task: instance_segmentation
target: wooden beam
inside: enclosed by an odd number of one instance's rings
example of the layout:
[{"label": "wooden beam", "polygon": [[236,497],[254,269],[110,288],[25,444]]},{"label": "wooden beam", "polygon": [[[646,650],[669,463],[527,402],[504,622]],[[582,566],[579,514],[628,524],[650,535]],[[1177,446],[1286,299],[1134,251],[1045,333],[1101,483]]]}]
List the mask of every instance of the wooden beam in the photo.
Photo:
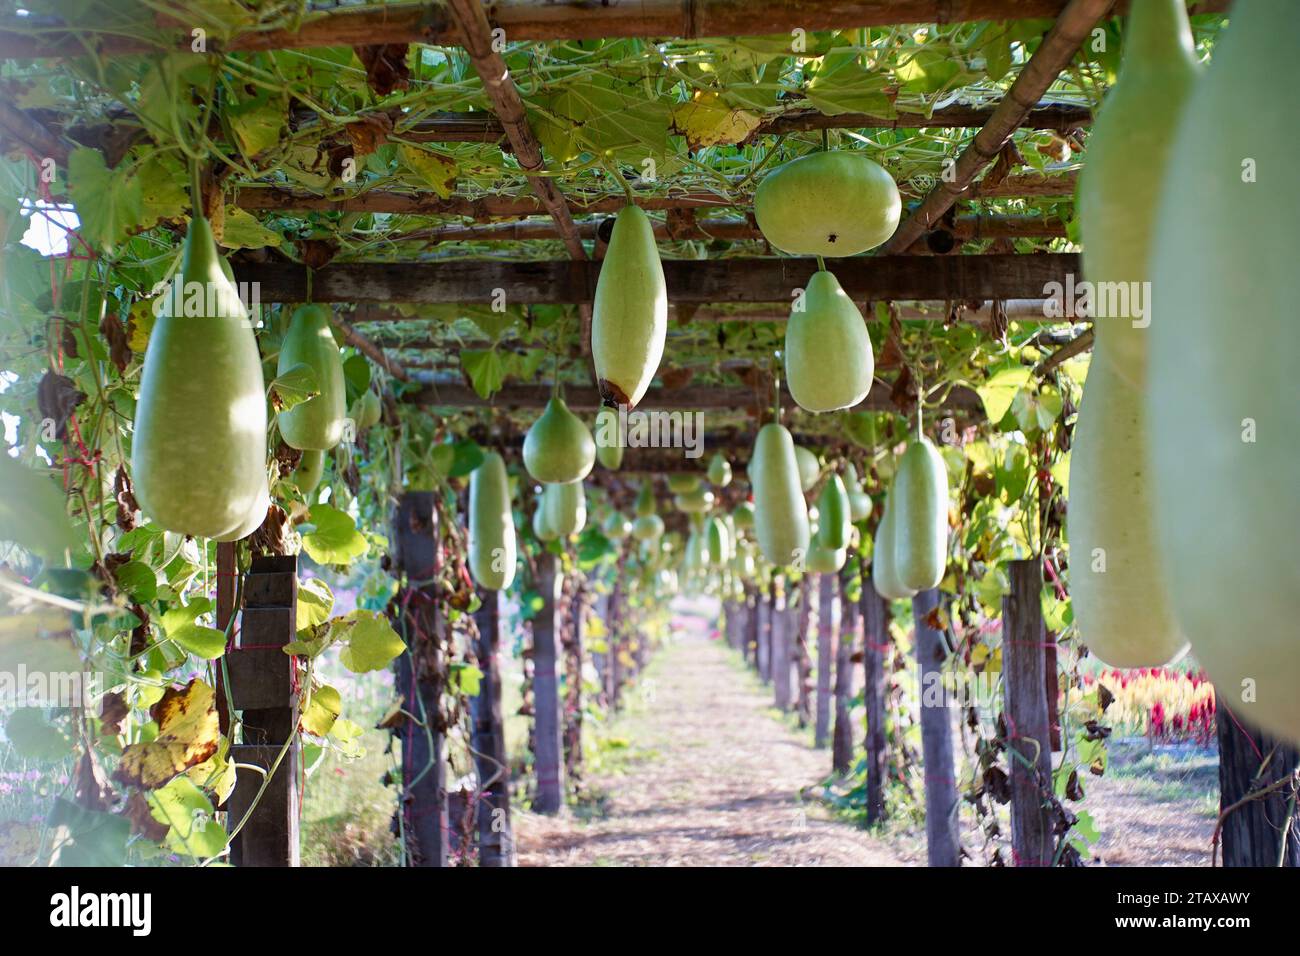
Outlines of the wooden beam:
[{"label": "wooden beam", "polygon": [[[908,23],[941,23],[1055,17],[1067,6],[1064,0],[825,0],[815,3],[793,3],[788,0],[640,0],[636,3],[592,3],[588,0],[501,0],[492,6],[492,24],[504,29],[509,42],[594,39],[627,37],[684,38],[786,34],[797,27],[807,32]],[[293,29],[250,30],[219,45],[225,51],[420,43],[449,46],[463,41],[450,14],[441,4],[397,3],[393,4],[339,7],[311,14]],[[106,56],[157,52],[159,48],[190,49],[189,25],[179,24],[172,39],[156,45],[138,39],[66,24],[52,17],[11,18],[0,31],[0,57],[24,60],[85,55],[88,48]],[[1227,8],[1229,0],[1199,0],[1196,12],[1218,12]]]},{"label": "wooden beam", "polygon": [[[527,195],[441,198],[431,194],[410,195],[381,190],[374,190],[343,195],[325,196],[261,185],[240,184],[233,199],[236,205],[249,212],[308,212],[312,211],[359,212],[461,217],[480,221],[546,215],[547,211],[538,198]],[[1074,195],[1077,174],[1071,172],[1063,174],[1030,174],[1010,176],[1000,183],[982,190],[978,183],[971,186],[963,198],[972,199],[1066,196]],[[695,209],[723,210],[751,205],[748,195],[729,196],[713,192],[689,191],[677,195],[637,197],[637,205],[648,211]],[[586,197],[571,195],[567,197],[572,215],[616,213],[626,205],[626,196],[622,193]],[[899,190],[908,196],[909,188],[905,182]]]},{"label": "wooden beam", "polygon": [[1067,67],[1092,29],[1114,4],[1114,0],[1070,0],[1033,55],[1021,70],[988,121],[958,158],[951,177],[940,182],[900,225],[881,251],[887,254],[903,252],[930,230],[965,192],[978,175],[994,160],[1061,71]]},{"label": "wooden beam", "polygon": [[331,313],[331,322],[343,335],[346,343],[354,347],[397,379],[404,382],[411,380],[409,374],[399,361],[385,353],[383,349],[376,345],[336,313]]},{"label": "wooden beam", "polygon": [[[407,394],[402,400],[407,403],[442,408],[538,409],[545,407],[552,394],[551,385],[507,385],[488,400],[483,399],[469,386],[456,383],[426,383],[418,390]],[[646,410],[739,410],[768,404],[768,396],[760,398],[748,388],[720,386],[698,386],[678,389],[652,388],[646,399]],[[982,401],[972,389],[956,385],[947,395],[943,408],[974,413],[982,411]],[[565,388],[565,401],[574,411],[595,411],[602,403],[597,388]],[[878,380],[856,410],[897,410],[890,398],[891,386]],[[795,408],[793,400],[783,386],[783,406]]]},{"label": "wooden beam", "polygon": [[[501,292],[509,305],[591,302],[600,263],[557,260],[513,262],[490,260],[447,260],[435,262],[334,263],[315,271],[310,285],[314,302],[384,303],[391,302],[491,304]],[[829,266],[847,293],[856,300],[961,301],[1043,297],[1048,282],[1064,283],[1067,274],[1080,275],[1079,256],[1071,252],[1020,255],[894,256],[860,257],[832,261]],[[723,260],[670,260],[663,262],[669,299],[675,303],[765,302],[789,304],[793,290],[803,287],[816,269],[815,261],[804,259],[755,258]],[[307,268],[293,263],[241,263],[236,266],[237,281],[256,283],[261,302],[305,302],[308,289]]]}]

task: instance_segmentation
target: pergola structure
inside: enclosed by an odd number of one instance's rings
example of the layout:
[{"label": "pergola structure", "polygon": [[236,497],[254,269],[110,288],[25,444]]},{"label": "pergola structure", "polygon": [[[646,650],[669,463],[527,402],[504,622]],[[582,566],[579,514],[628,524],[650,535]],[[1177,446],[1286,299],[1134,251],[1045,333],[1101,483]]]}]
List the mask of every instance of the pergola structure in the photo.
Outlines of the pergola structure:
[{"label": "pergola structure", "polygon": [[[256,285],[262,304],[332,302],[339,335],[385,373],[390,424],[428,420],[516,457],[526,427],[550,396],[552,366],[572,409],[588,414],[600,405],[590,358],[591,304],[614,214],[630,200],[652,215],[672,308],[664,364],[642,407],[707,412],[706,454],[722,451],[741,473],[757,426],[777,396],[797,440],[835,455],[856,448],[845,415],[807,415],[781,390],[778,351],[790,299],[817,267],[811,260],[781,257],[765,243],[752,214],[753,190],[767,169],[825,144],[870,150],[899,181],[905,216],[882,248],[829,266],[870,322],[879,357],[875,386],[855,412],[896,412],[989,427],[981,387],[994,364],[986,359],[936,382],[919,382],[962,350],[996,352],[1009,337],[1030,350],[1022,361],[1042,380],[1089,348],[1093,334],[1067,302],[1049,314],[1050,289],[1081,278],[1071,204],[1104,67],[1086,49],[1128,5],[1110,0],[666,0],[596,4],[548,0],[446,0],[436,3],[282,5],[266,22],[223,23],[158,15],[148,30],[66,24],[38,11],[0,24],[0,58],[68,62],[81,78],[117,58],[145,57],[178,64],[203,32],[203,55],[223,58],[231,77],[211,135],[234,141],[239,153],[208,165],[204,198],[215,220],[266,234],[231,242],[236,280]],[[150,118],[103,100],[92,119],[0,96],[2,147],[65,168],[73,155],[94,149],[110,171],[165,135]],[[559,601],[581,601],[580,592],[560,592],[553,566],[540,572],[545,609],[534,624],[538,775],[546,776],[536,806],[556,806],[563,763],[556,686]],[[794,628],[779,588],[728,605],[726,637],[770,671],[772,633]],[[1039,805],[1033,765],[1023,760],[1011,772],[1016,851],[1030,861],[1051,862],[1051,821]],[[1036,720],[1055,708],[1055,654],[1008,652],[1009,709]],[[638,479],[703,468],[673,449],[630,450],[620,471],[592,474],[626,508]],[[395,528],[397,564],[412,577],[430,564],[429,498],[403,498]],[[1007,626],[1041,649],[1040,568],[1016,561],[1007,597]],[[414,824],[430,862],[446,860],[444,780],[434,772],[409,795],[435,822]],[[955,836],[942,819],[958,798],[952,781],[927,786],[932,862],[956,864]],[[935,591],[915,600],[918,655],[943,654]],[[310,99],[310,71],[343,78],[356,91],[351,110]],[[928,761],[952,761],[950,728],[923,723]],[[882,713],[883,658],[867,653],[869,720]],[[501,380],[479,381],[464,360],[464,352],[501,358]],[[502,754],[500,714],[482,712],[483,752]],[[888,613],[864,597],[857,625],[887,635]],[[440,686],[405,670],[410,692],[435,709]],[[637,114],[629,90],[641,86],[664,108],[648,117]],[[631,67],[605,83],[603,53],[615,46]],[[185,96],[180,64],[158,74],[162,89]],[[497,625],[495,606],[478,619],[490,654]],[[929,56],[927,41],[961,68],[946,75]],[[871,735],[867,759],[879,770],[885,741]],[[441,760],[439,735],[409,743]],[[1196,0],[1195,13],[1224,12],[1226,0]],[[1054,746],[1045,736],[1023,745],[1049,758]],[[161,228],[179,236],[179,216],[162,216]],[[604,614],[617,615],[617,596],[602,596]],[[573,75],[599,88],[589,102]],[[761,29],[763,43],[738,41]]]}]

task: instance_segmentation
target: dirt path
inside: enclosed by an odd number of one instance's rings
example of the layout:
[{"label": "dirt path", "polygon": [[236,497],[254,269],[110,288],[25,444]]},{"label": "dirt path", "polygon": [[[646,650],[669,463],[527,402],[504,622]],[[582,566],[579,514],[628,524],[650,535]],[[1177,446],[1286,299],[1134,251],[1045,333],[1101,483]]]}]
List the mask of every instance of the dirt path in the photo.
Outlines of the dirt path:
[{"label": "dirt path", "polygon": [[676,644],[660,651],[635,692],[643,697],[606,733],[627,740],[626,755],[606,772],[587,781],[590,792],[599,798],[590,811],[568,811],[556,819],[521,813],[516,824],[520,865],[859,865],[868,866],[901,865],[902,861],[888,845],[849,824],[836,821],[819,805],[798,800],[799,789],[821,780],[829,770],[830,752],[815,750],[769,713],[771,696],[723,645],[692,629],[683,633]]}]

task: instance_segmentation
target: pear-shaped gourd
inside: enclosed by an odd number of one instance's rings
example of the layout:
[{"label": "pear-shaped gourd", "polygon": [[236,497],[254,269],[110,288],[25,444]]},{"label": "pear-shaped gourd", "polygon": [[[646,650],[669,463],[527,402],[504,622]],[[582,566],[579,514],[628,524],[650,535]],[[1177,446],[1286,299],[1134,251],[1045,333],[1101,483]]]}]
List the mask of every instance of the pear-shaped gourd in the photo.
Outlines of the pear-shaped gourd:
[{"label": "pear-shaped gourd", "polygon": [[708,561],[711,566],[720,567],[729,559],[730,553],[729,535],[724,522],[715,516],[708,519],[705,526],[704,537]]},{"label": "pear-shaped gourd", "polygon": [[946,567],[948,532],[948,478],[943,456],[929,440],[923,437],[912,443],[901,457],[892,491],[896,511],[893,529],[897,580],[904,587],[918,592],[936,587],[942,579]]},{"label": "pear-shaped gourd", "polygon": [[749,479],[753,489],[755,514],[754,523],[756,536],[764,557],[774,565],[785,566],[800,560],[806,555],[810,536],[807,508],[801,487],[794,443],[789,431],[778,423],[768,423],[759,430],[748,468]]},{"label": "pear-shaped gourd", "polygon": [[818,529],[816,540],[826,549],[834,551],[847,547],[851,530],[848,496],[842,480],[839,475],[832,474],[826,481],[818,498]]},{"label": "pear-shaped gourd", "polygon": [[810,544],[806,564],[806,570],[812,573],[822,574],[837,573],[844,565],[847,558],[847,548],[832,549],[822,544],[820,540],[815,538]]},{"label": "pear-shaped gourd", "polygon": [[655,500],[652,483],[648,480],[641,485],[636,502],[635,509],[638,517],[644,517],[656,514]]},{"label": "pear-shaped gourd", "polygon": [[583,481],[545,485],[542,500],[542,507],[546,512],[546,526],[551,529],[560,537],[567,537],[579,533],[585,525],[586,519],[585,491]]},{"label": "pear-shaped gourd", "polygon": [[586,425],[569,410],[562,398],[553,395],[543,413],[532,425],[526,435],[523,447],[524,464],[530,476],[539,482],[561,484],[582,480],[589,474],[595,462],[595,443]]},{"label": "pear-shaped gourd", "polygon": [[617,470],[621,465],[624,455],[625,448],[617,409],[603,407],[597,412],[595,426],[596,456],[602,466],[610,470]]},{"label": "pear-shaped gourd", "polygon": [[546,490],[547,486],[543,486],[543,492],[535,498],[535,507],[532,520],[532,526],[535,537],[540,541],[547,542],[554,540],[559,537],[559,531],[551,522],[550,510],[546,505]]},{"label": "pear-shaped gourd", "polygon": [[844,483],[850,506],[850,520],[855,523],[866,519],[872,512],[872,500],[864,490],[858,477],[856,469],[852,463],[846,463],[844,473]]},{"label": "pear-shaped gourd", "polygon": [[617,511],[607,516],[602,525],[602,531],[607,538],[616,541],[623,539],[632,532],[632,524]]},{"label": "pear-shaped gourd", "polygon": [[346,411],[345,391],[346,387],[339,349],[332,335],[329,309],[321,304],[302,305],[294,312],[280,350],[277,367],[277,376],[283,376],[297,365],[306,365],[315,375],[318,394],[279,413],[278,422],[280,433],[287,444],[296,449],[328,450],[336,446],[343,436]]},{"label": "pear-shaped gourd", "polygon": [[801,490],[805,492],[810,491],[816,484],[820,474],[820,463],[816,455],[808,449],[797,445],[795,449],[796,460]]},{"label": "pear-shaped gourd", "polygon": [[[1295,315],[1300,287],[1294,252],[1294,221],[1300,210],[1300,182],[1293,173],[1300,146],[1292,68],[1300,42],[1300,24],[1294,5],[1275,0],[1235,4],[1229,24],[1217,42],[1209,69],[1193,94],[1174,144],[1155,236],[1148,404],[1157,532],[1169,596],[1198,661],[1205,666],[1220,693],[1219,702],[1241,720],[1300,744],[1300,565],[1295,556],[1295,531],[1300,525],[1300,417],[1296,413],[1296,358],[1300,353],[1300,328]],[[1071,567],[1078,563],[1071,540]]]},{"label": "pear-shaped gourd", "polygon": [[754,506],[752,502],[748,501],[743,501],[736,505],[733,515],[736,527],[741,530],[752,528],[754,524]]},{"label": "pear-shaped gourd", "polygon": [[829,271],[820,270],[811,277],[805,290],[792,309],[785,335],[784,364],[789,390],[797,405],[811,412],[823,412],[856,406],[868,395],[874,375],[874,358],[866,324],[859,310]]},{"label": "pear-shaped gourd", "polygon": [[732,472],[731,465],[721,453],[716,453],[710,463],[708,470],[708,479],[715,487],[724,487],[729,484],[732,478]]},{"label": "pear-shaped gourd", "polygon": [[667,332],[667,303],[666,284],[650,221],[644,212],[630,204],[617,215],[606,254],[601,266],[593,303],[592,324],[592,355],[602,398],[606,403],[636,407],[647,390],[662,358]]},{"label": "pear-shaped gourd", "polygon": [[219,542],[229,542],[241,540],[259,529],[265,521],[272,502],[267,488],[263,487],[249,513],[241,523],[234,529],[213,539]]},{"label": "pear-shaped gourd", "polygon": [[179,277],[151,332],[143,367],[132,442],[132,469],[137,499],[145,515],[162,528],[177,533],[213,538],[236,531],[250,519],[266,489],[266,441],[267,411],[261,362],[254,333],[244,308],[222,270],[210,227],[204,216],[194,214],[188,228]]},{"label": "pear-shaped gourd", "polygon": [[633,523],[632,530],[633,536],[639,540],[646,541],[653,541],[658,539],[663,535],[665,528],[663,521],[657,514],[652,514],[639,516]]},{"label": "pear-shaped gourd", "polygon": [[[1081,639],[1100,660],[1118,667],[1159,666],[1180,657],[1188,645],[1165,594],[1153,509],[1159,493],[1147,466],[1148,426],[1145,394],[1151,329],[1134,307],[1149,307],[1161,300],[1148,295],[1155,217],[1177,126],[1200,70],[1194,56],[1191,32],[1183,0],[1152,0],[1131,7],[1119,80],[1107,96],[1089,144],[1087,167],[1081,178],[1079,208],[1086,274],[1093,283],[1114,283],[1130,292],[1127,313],[1099,315],[1095,325],[1096,343],[1073,440],[1068,527],[1071,550],[1071,596]],[[1095,296],[1094,314],[1107,307],[1110,297]]]},{"label": "pear-shaped gourd", "polygon": [[303,450],[299,462],[292,475],[292,479],[297,486],[300,493],[307,496],[318,487],[323,475],[325,463],[325,452],[321,450]]},{"label": "pear-shaped gourd", "polygon": [[697,491],[701,485],[701,480],[698,474],[686,472],[674,472],[667,475],[669,490],[676,495],[687,494]]},{"label": "pear-shaped gourd", "polygon": [[792,255],[853,256],[879,245],[891,236],[898,225],[902,204],[897,185],[887,171],[858,151],[825,151],[803,156],[787,163],[765,176],[754,195],[754,214],[762,234],[771,245]]},{"label": "pear-shaped gourd", "polygon": [[712,507],[715,495],[701,485],[690,492],[679,494],[674,497],[674,504],[679,510],[689,513],[699,513],[706,512]]},{"label": "pear-shaped gourd", "polygon": [[351,416],[354,421],[357,434],[361,433],[377,424],[382,416],[382,406],[380,398],[372,389],[366,389],[353,405]]},{"label": "pear-shaped gourd", "polygon": [[886,495],[883,513],[876,532],[871,562],[871,573],[873,585],[879,595],[888,600],[910,599],[917,591],[905,587],[898,578],[896,560],[896,519],[893,488]]},{"label": "pear-shaped gourd", "polygon": [[508,588],[514,579],[516,568],[517,545],[507,473],[504,462],[497,452],[486,452],[481,464],[471,472],[469,487],[469,569],[476,583],[484,589],[496,591]]}]

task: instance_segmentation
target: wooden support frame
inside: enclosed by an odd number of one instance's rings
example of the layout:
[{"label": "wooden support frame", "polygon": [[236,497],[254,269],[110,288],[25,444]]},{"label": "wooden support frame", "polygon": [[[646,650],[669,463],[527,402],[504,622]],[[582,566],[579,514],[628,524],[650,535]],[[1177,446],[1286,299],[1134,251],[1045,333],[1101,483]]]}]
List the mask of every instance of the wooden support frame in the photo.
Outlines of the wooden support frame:
[{"label": "wooden support frame", "polygon": [[[450,259],[430,262],[380,262],[331,264],[313,272],[297,264],[236,263],[236,280],[256,284],[262,303],[307,301],[309,280],[313,302],[465,304],[491,305],[498,292],[510,305],[590,303],[599,273],[599,262],[555,260],[516,262]],[[1074,253],[1040,253],[943,256],[871,256],[835,260],[830,266],[847,294],[856,300],[980,301],[1028,298],[1042,300],[1050,284],[1065,286],[1067,275],[1081,276],[1080,257]],[[663,262],[668,296],[679,306],[692,303],[754,302],[789,304],[794,289],[804,288],[817,268],[815,260],[802,258],[750,258],[713,260],[670,260]]]},{"label": "wooden support frame", "polygon": [[927,858],[930,867],[955,867],[960,865],[961,853],[958,824],[959,807],[948,695],[943,685],[941,667],[949,654],[945,634],[929,625],[930,615],[940,606],[940,593],[936,588],[917,593],[912,600],[916,655],[920,685],[920,718],[925,786]]},{"label": "wooden support frame", "polygon": [[851,580],[842,570],[838,577],[840,617],[835,655],[834,702],[834,723],[832,731],[832,770],[843,777],[850,772],[853,744],[850,703],[854,696],[855,655],[859,654],[860,618],[859,602],[848,599],[848,585]]},{"label": "wooden support frame", "polygon": [[480,606],[474,615],[477,632],[474,650],[478,668],[482,673],[479,694],[471,699],[474,757],[479,783],[477,814],[479,861],[481,867],[511,867],[516,865],[516,853],[510,803],[510,771],[502,708],[502,683],[498,659],[500,633],[499,592],[479,589]]},{"label": "wooden support frame", "polygon": [[834,663],[836,655],[835,645],[840,626],[841,610],[838,591],[838,578],[837,574],[824,573],[817,575],[817,629],[816,698],[814,734],[814,747],[823,748],[830,743]]},{"label": "wooden support frame", "polygon": [[866,822],[870,825],[880,824],[886,817],[885,786],[887,771],[887,735],[886,731],[888,682],[884,664],[891,645],[890,629],[891,611],[890,604],[878,594],[870,576],[864,575],[861,582],[860,608],[863,626],[864,694],[866,733],[864,745],[867,770],[866,791]]},{"label": "wooden support frame", "polygon": [[564,803],[563,721],[560,708],[558,635],[562,578],[559,572],[557,556],[545,551],[538,559],[538,590],[544,604],[532,621],[533,649],[534,757],[535,764],[536,792],[533,809],[538,813],[551,814],[559,812]]},{"label": "wooden support frame", "polygon": [[1300,771],[1300,748],[1260,730],[1246,721],[1220,696],[1216,716],[1219,756],[1220,815],[1215,837],[1216,848],[1221,839],[1223,866],[1228,867],[1273,867],[1300,868],[1300,803],[1297,799],[1296,773]]},{"label": "wooden support frame", "polygon": [[1003,599],[1003,679],[1011,801],[1011,838],[1013,861],[1016,866],[1052,866],[1054,845],[1050,808],[1046,797],[1052,790],[1051,736],[1046,691],[1047,639],[1041,610],[1042,574],[1041,559],[1026,559],[1009,562],[1010,591]]},{"label": "wooden support frame", "polygon": [[773,688],[773,703],[776,709],[783,712],[790,710],[794,701],[794,688],[792,680],[792,673],[794,666],[795,625],[791,605],[791,588],[788,580],[782,574],[774,578],[769,670]]}]

